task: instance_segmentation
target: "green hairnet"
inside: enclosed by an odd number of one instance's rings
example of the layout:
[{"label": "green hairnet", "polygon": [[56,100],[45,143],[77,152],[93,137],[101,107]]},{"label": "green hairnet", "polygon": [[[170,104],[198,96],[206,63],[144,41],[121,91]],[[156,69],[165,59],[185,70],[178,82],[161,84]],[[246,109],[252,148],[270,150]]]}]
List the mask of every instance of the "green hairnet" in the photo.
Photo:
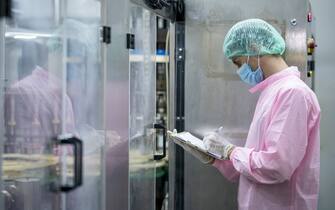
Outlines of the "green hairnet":
[{"label": "green hairnet", "polygon": [[229,30],[225,38],[223,46],[224,55],[229,59],[236,57],[243,56],[273,55],[282,55],[285,50],[285,41],[273,26],[264,21],[260,19],[248,19],[237,23]]}]

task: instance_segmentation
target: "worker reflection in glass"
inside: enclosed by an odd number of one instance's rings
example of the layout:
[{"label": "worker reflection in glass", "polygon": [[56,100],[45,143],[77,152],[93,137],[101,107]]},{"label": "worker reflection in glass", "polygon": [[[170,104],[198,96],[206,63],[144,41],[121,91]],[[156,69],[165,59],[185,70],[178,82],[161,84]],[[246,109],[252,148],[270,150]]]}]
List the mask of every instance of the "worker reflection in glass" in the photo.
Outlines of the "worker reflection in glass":
[{"label": "worker reflection in glass", "polygon": [[[61,124],[64,123],[65,132],[73,133],[75,129],[72,102],[67,94],[62,93],[61,81],[55,76],[47,70],[49,48],[40,43],[29,40],[15,43],[21,47],[22,56],[19,59],[18,65],[17,80],[6,89],[4,106],[5,110],[5,120],[7,141],[5,143],[5,153],[38,154],[43,154],[47,153],[51,143],[51,139],[62,132],[62,128]],[[65,112],[66,119],[62,123],[62,111]]]},{"label": "worker reflection in glass", "polygon": [[224,134],[221,129],[205,136],[204,143],[207,149],[212,152],[221,153],[225,160],[216,160],[185,145],[180,145],[205,163],[212,164],[229,180],[239,180],[238,200],[239,210],[316,210],[319,190],[320,146],[319,132],[320,116],[320,108],[316,97],[312,90],[301,80],[298,68],[293,66],[289,67],[281,56],[285,50],[285,43],[283,39],[273,26],[260,19],[250,19],[236,23],[226,35],[224,43],[224,55],[238,67],[238,74],[242,80],[252,86],[250,93],[261,92],[244,147],[235,146]]}]

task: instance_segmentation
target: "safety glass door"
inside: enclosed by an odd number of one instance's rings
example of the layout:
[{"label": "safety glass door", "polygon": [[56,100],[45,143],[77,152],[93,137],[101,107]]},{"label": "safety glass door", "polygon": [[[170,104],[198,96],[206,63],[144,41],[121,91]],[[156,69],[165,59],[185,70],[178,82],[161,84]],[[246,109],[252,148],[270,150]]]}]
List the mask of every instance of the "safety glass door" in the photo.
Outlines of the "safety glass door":
[{"label": "safety glass door", "polygon": [[2,191],[1,195],[2,205],[0,209],[8,210],[29,209],[35,210],[82,209],[101,210],[104,197],[103,186],[102,161],[104,140],[103,109],[103,75],[100,67],[99,50],[100,1],[91,0],[33,0],[29,1],[19,0],[12,0],[12,18],[7,20],[2,26],[3,34],[2,39],[4,63],[1,74],[1,98],[3,121],[0,131],[0,136],[2,145]]},{"label": "safety glass door", "polygon": [[[105,139],[104,134],[104,82],[104,74],[101,66],[100,45],[101,1],[93,0],[65,0],[64,7],[61,11],[66,11],[60,33],[62,38],[60,43],[56,44],[58,50],[56,57],[62,57],[63,68],[62,80],[67,94],[72,103],[75,129],[74,134],[80,138],[83,144],[82,159],[82,185],[76,189],[64,195],[64,201],[62,201],[63,209],[72,210],[81,210],[85,209],[94,210],[103,210],[105,202],[103,164]],[[63,174],[62,177],[72,177],[71,171],[69,174]]]},{"label": "safety glass door", "polygon": [[155,121],[156,93],[156,66],[154,61],[156,49],[156,16],[142,7],[131,5],[129,22],[130,30],[130,34],[128,34],[128,48],[130,48],[129,56],[130,94],[130,130],[129,153],[129,209],[134,210],[143,210],[141,209],[151,210],[155,210],[155,180],[156,172],[154,156],[155,144],[155,130],[154,125]]}]

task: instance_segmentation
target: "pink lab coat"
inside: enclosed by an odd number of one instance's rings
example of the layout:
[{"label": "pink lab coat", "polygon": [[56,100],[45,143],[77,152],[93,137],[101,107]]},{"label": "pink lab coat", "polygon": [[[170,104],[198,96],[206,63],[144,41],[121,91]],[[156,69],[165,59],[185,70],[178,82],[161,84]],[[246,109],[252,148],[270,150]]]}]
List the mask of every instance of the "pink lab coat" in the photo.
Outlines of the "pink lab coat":
[{"label": "pink lab coat", "polygon": [[[60,80],[45,70],[40,67],[36,67],[32,74],[15,83],[7,89],[6,93],[5,108],[5,120],[7,141],[6,144],[9,147],[7,152],[16,152],[32,154],[43,153],[44,148],[47,144],[52,142],[52,138],[62,133],[62,123],[65,123],[65,132],[70,133],[74,133],[75,129],[74,120],[74,115],[71,101],[67,94],[64,96],[62,95],[62,84]],[[63,97],[65,101],[65,113],[66,119],[62,119],[62,103]]]},{"label": "pink lab coat", "polygon": [[312,90],[300,79],[300,73],[296,67],[291,67],[269,77],[251,89],[250,93],[261,92],[249,131],[245,147],[236,147],[231,154],[231,160],[227,161],[216,160],[213,165],[228,179],[232,181],[239,179],[238,202],[239,210],[316,210],[319,190],[320,148],[319,125],[320,127],[320,108],[316,97]]}]

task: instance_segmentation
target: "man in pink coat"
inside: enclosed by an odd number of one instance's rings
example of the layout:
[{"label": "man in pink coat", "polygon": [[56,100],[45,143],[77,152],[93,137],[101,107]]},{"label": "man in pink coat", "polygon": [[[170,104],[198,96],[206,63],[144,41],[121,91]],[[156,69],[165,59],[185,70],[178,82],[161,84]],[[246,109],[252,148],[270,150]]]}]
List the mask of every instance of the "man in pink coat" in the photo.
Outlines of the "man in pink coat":
[{"label": "man in pink coat", "polygon": [[251,85],[250,93],[261,92],[244,147],[240,147],[233,145],[220,129],[205,136],[204,143],[209,151],[221,153],[225,160],[216,160],[185,145],[180,145],[205,163],[211,163],[228,179],[232,181],[239,180],[238,201],[239,210],[316,210],[319,190],[320,146],[319,128],[320,124],[320,108],[316,97],[312,90],[300,79],[300,73],[297,67],[287,65],[281,56],[285,50],[285,42],[278,32],[271,25],[260,19],[249,19],[238,23],[231,28],[225,38],[224,45],[224,53],[238,68],[237,72],[241,80]]},{"label": "man in pink coat", "polygon": [[[37,66],[32,72],[31,74],[16,82],[6,90],[5,109],[5,116],[6,134],[7,140],[5,144],[5,153],[37,154],[45,153],[45,149],[52,143],[52,139],[63,132],[70,133],[75,133],[74,115],[71,101],[67,94],[63,95],[61,87],[61,81],[46,70],[41,67]],[[62,111],[64,110],[66,119],[62,119]],[[64,127],[65,131],[62,131],[62,127]],[[63,99],[65,103],[62,104]]]}]

